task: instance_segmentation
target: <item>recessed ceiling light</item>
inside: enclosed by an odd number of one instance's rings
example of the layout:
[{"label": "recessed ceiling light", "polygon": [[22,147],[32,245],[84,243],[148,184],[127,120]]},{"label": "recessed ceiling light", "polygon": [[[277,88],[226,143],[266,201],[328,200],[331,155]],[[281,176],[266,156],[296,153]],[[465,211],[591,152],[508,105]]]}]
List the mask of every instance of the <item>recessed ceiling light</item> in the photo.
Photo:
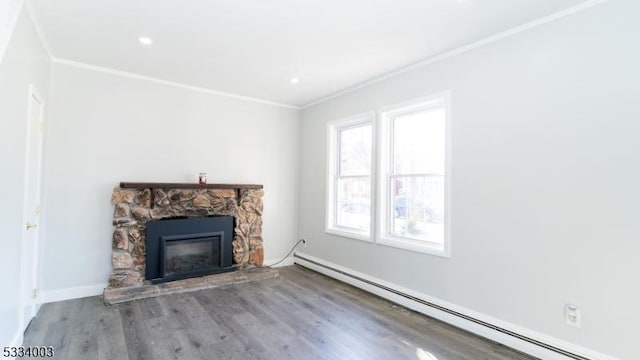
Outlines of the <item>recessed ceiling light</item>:
[{"label": "recessed ceiling light", "polygon": [[140,37],[139,40],[141,44],[146,45],[150,45],[154,42],[153,41],[151,38],[147,37]]},{"label": "recessed ceiling light", "polygon": [[300,78],[294,77],[290,79],[291,83],[296,84],[298,84],[300,80],[298,79]]}]

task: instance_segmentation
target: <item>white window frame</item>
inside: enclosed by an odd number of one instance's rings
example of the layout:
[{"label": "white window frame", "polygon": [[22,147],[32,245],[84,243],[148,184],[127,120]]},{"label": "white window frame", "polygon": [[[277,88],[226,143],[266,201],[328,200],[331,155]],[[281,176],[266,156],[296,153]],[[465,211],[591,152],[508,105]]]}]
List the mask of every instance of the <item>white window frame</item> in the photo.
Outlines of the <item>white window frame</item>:
[{"label": "white window frame", "polygon": [[[423,253],[446,257],[450,257],[450,243],[451,203],[450,199],[451,167],[451,121],[450,92],[446,92],[381,109],[379,114],[378,129],[378,172],[376,177],[377,187],[377,215],[375,219],[376,227],[376,243]],[[399,115],[443,107],[445,111],[445,135],[444,214],[444,238],[442,244],[434,242],[391,234],[391,216],[393,209],[390,186],[393,170],[390,166],[393,166],[393,135],[391,125],[392,119]]]},{"label": "white window frame", "polygon": [[[376,116],[374,112],[366,113],[331,122],[327,124],[327,172],[326,211],[325,232],[340,236],[369,242],[373,241],[373,232],[375,220],[374,215],[376,189],[374,185],[374,179],[376,175],[375,164],[375,155],[376,149],[375,140],[376,128],[374,120]],[[371,195],[370,210],[369,216],[370,220],[370,227],[366,231],[340,226],[337,223],[337,183],[339,172],[339,160],[340,152],[338,140],[338,135],[340,131],[369,124],[372,128],[371,151],[371,171],[369,176],[370,180]]]}]

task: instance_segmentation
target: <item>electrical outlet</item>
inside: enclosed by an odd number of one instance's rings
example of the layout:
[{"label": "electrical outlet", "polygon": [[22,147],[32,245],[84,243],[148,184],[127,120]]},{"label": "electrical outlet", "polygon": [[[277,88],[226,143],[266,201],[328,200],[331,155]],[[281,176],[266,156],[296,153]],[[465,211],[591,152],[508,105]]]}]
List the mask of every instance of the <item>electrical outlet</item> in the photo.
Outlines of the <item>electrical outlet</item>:
[{"label": "electrical outlet", "polygon": [[579,328],[581,327],[581,312],[579,308],[575,305],[571,304],[566,304],[565,309],[565,314],[566,324],[574,327]]}]

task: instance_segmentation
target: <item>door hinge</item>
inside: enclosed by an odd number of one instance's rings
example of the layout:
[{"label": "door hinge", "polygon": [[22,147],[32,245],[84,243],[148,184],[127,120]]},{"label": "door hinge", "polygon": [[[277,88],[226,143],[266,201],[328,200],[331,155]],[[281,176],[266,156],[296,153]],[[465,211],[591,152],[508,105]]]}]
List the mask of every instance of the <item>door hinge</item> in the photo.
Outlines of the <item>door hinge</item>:
[{"label": "door hinge", "polygon": [[33,289],[32,294],[32,296],[35,300],[37,298],[38,292],[37,288]]}]

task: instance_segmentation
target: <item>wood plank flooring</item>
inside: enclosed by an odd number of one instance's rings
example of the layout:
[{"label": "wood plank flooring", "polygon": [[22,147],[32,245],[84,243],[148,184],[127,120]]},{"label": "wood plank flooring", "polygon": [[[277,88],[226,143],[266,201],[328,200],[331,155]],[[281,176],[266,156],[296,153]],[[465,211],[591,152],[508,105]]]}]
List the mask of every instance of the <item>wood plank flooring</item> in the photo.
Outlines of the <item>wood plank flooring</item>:
[{"label": "wood plank flooring", "polygon": [[256,282],[232,285],[189,293],[171,295],[105,307],[99,297],[72,300],[44,305],[25,333],[24,345],[51,345],[55,347],[56,359],[83,360],[89,359],[120,360],[165,359],[390,359],[434,360],[467,359],[532,359],[527,356],[500,345],[396,305],[358,289],[298,266],[280,268],[280,277]]}]

